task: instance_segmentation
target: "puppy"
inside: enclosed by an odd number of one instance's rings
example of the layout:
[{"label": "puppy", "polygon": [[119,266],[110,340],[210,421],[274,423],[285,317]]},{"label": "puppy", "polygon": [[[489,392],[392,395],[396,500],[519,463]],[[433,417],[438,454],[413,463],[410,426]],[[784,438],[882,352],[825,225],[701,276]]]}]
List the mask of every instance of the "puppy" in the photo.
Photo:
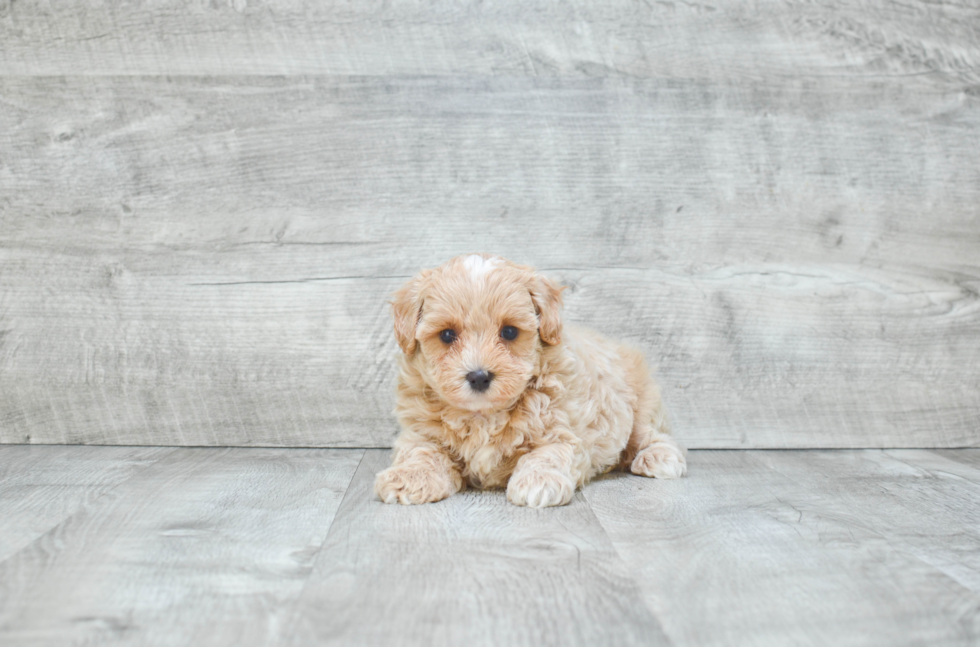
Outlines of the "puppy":
[{"label": "puppy", "polygon": [[395,411],[403,430],[395,442],[393,465],[376,476],[375,491],[385,503],[417,504],[441,500],[461,490],[465,483],[478,488],[506,488],[508,500],[517,505],[539,507],[568,504],[577,488],[595,476],[619,467],[647,477],[678,478],[686,473],[685,451],[669,434],[658,389],[639,351],[608,340],[594,332],[561,324],[562,288],[530,269],[484,253],[456,257],[436,269],[424,270],[393,295],[392,308],[395,336],[402,351]]}]

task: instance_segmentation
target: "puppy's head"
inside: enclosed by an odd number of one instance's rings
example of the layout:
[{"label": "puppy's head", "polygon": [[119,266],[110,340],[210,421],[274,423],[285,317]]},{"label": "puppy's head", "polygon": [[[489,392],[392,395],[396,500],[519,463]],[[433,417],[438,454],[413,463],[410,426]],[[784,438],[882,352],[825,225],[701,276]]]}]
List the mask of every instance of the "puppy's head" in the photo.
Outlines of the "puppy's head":
[{"label": "puppy's head", "polygon": [[454,258],[438,268],[422,271],[394,295],[392,306],[396,339],[403,352],[410,357],[429,385],[450,405],[473,411],[502,409],[514,403],[535,373],[543,346],[559,344],[561,339],[561,288],[529,268],[486,254],[473,254]]}]

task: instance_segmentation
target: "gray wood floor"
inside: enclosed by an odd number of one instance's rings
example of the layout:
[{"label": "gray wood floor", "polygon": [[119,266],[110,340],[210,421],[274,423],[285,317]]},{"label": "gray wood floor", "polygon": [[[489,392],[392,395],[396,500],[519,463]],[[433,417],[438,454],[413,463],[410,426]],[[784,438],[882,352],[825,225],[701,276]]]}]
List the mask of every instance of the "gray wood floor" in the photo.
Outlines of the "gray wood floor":
[{"label": "gray wood floor", "polygon": [[0,643],[6,645],[128,644],[215,645],[407,644],[882,645],[976,645],[980,636],[980,450],[692,451],[689,479],[662,482],[617,473],[590,485],[566,508],[536,511],[509,506],[501,492],[466,492],[439,504],[410,508],[382,505],[371,493],[372,476],[388,461],[386,450],[0,446]]}]

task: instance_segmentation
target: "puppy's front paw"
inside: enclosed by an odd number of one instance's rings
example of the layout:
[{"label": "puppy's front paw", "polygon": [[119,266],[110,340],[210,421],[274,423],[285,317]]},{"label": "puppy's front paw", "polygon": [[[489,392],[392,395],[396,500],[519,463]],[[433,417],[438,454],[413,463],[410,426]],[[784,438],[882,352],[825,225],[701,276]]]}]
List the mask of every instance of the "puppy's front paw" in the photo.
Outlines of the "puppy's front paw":
[{"label": "puppy's front paw", "polygon": [[631,472],[638,475],[663,479],[681,478],[687,473],[686,459],[683,450],[674,443],[667,441],[657,441],[638,452],[630,467]]},{"label": "puppy's front paw", "polygon": [[461,481],[458,477],[454,479],[452,475],[424,466],[397,465],[386,469],[378,473],[375,483],[375,492],[384,503],[419,504],[438,501],[449,497],[460,489]]},{"label": "puppy's front paw", "polygon": [[507,488],[507,497],[513,504],[537,508],[564,505],[570,502],[574,494],[576,485],[571,476],[554,469],[546,468],[524,468],[518,470],[510,477]]}]

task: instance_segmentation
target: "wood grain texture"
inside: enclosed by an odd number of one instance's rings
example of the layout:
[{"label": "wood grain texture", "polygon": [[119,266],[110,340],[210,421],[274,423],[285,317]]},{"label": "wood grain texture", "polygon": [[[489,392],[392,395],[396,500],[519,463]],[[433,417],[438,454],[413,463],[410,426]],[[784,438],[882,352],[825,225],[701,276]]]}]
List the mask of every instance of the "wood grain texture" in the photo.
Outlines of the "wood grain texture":
[{"label": "wood grain texture", "polygon": [[860,516],[861,527],[872,536],[881,536],[893,547],[908,553],[933,566],[960,584],[980,595],[980,499],[980,470],[926,450],[887,450],[838,455],[832,452],[790,452],[766,463],[791,478],[807,490],[823,492],[838,505]]},{"label": "wood grain texture", "polygon": [[602,480],[585,489],[586,497],[619,552],[631,566],[648,602],[674,644],[969,645],[980,639],[980,595],[976,586],[976,567],[980,552],[976,483],[936,469],[936,461],[951,462],[929,452],[693,452],[689,479],[662,482],[627,476]]},{"label": "wood grain texture", "polygon": [[962,449],[960,450],[935,450],[934,453],[944,458],[971,466],[976,468],[980,468],[980,450],[968,449]]},{"label": "wood grain texture", "polygon": [[536,511],[511,505],[502,492],[465,492],[437,504],[410,507],[382,504],[373,493],[374,474],[388,465],[388,452],[368,449],[321,551],[298,606],[293,644],[426,645],[667,645],[658,623],[641,603],[629,569],[619,558],[581,495],[566,507]]},{"label": "wood grain texture", "polygon": [[31,543],[80,509],[92,505],[102,496],[172,451],[168,448],[118,447],[42,447],[18,445],[0,446],[0,541],[0,562]]},{"label": "wood grain texture", "polygon": [[731,0],[724,2],[647,2],[620,0],[598,3],[507,0],[489,3],[441,2],[382,2],[324,3],[313,0],[239,0],[188,3],[175,0],[83,4],[4,0],[0,5],[0,60],[6,73],[20,75],[162,74],[171,75],[339,74],[344,75],[504,75],[657,76],[666,78],[795,77],[857,72],[880,75],[928,74],[976,85],[980,66],[975,29],[980,13],[976,3],[877,0],[859,3]]},{"label": "wood grain texture", "polygon": [[[533,511],[509,505],[503,492],[465,492],[441,503],[416,507],[386,506],[375,500],[371,486],[375,472],[387,464],[387,451],[10,446],[0,448],[0,509],[4,514],[0,542],[26,529],[55,524],[0,560],[0,645],[144,644],[148,645],[471,644],[546,645],[604,644],[743,645],[974,645],[980,633],[980,450],[692,451],[688,478],[666,482],[619,474],[588,485],[567,508]],[[93,492],[79,499],[69,485]]]},{"label": "wood grain texture", "polygon": [[0,643],[23,645],[110,644],[178,645],[205,644],[251,645],[280,644],[284,618],[302,588],[362,452],[357,450],[180,449],[167,455],[0,564]]},{"label": "wood grain texture", "polygon": [[934,77],[874,80],[839,71],[829,77],[717,81],[628,78],[240,78],[0,78],[3,194],[0,205],[0,441],[216,445],[388,446],[397,431],[390,412],[395,351],[384,298],[412,273],[458,253],[483,249],[536,265],[568,284],[566,317],[639,344],[658,365],[678,435],[692,447],[800,447],[977,446],[980,442],[980,307],[980,150],[975,145],[980,102],[966,87]]}]

